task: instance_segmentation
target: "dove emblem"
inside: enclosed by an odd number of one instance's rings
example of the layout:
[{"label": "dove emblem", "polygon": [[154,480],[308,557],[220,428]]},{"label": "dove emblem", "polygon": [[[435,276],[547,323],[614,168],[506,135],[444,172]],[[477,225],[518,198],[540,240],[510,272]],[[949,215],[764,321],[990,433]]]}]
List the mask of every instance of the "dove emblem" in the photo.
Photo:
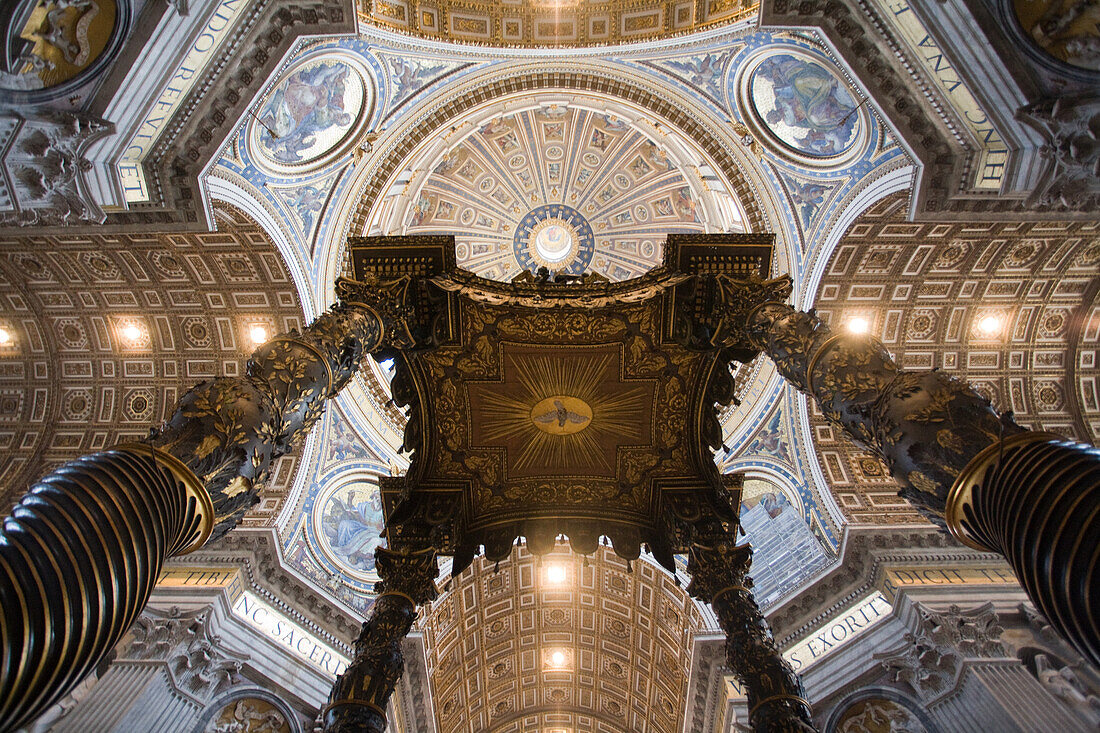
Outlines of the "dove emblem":
[{"label": "dove emblem", "polygon": [[590,425],[592,418],[592,411],[589,405],[582,400],[574,397],[562,395],[556,395],[546,398],[537,403],[531,410],[530,417],[536,427],[544,432],[555,435],[566,435],[580,432]]}]

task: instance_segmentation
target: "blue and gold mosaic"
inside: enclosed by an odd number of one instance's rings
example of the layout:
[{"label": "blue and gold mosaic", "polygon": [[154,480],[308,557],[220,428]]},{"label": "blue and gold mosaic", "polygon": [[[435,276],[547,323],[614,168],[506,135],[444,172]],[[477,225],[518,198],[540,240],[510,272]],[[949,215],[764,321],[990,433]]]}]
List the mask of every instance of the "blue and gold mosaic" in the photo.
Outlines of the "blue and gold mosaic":
[{"label": "blue and gold mosaic", "polygon": [[563,204],[547,204],[534,208],[522,218],[515,232],[513,244],[515,256],[520,268],[534,272],[543,266],[554,272],[564,272],[570,274],[583,274],[590,264],[595,248],[593,232],[587,219],[573,207]]}]

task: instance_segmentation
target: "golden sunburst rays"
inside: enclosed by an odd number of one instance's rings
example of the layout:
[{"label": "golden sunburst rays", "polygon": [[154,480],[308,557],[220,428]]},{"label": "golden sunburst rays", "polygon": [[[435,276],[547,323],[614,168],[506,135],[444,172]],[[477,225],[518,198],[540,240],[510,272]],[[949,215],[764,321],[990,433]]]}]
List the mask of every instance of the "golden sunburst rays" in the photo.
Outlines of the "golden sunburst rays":
[{"label": "golden sunburst rays", "polygon": [[598,350],[563,349],[561,354],[545,348],[541,353],[504,353],[504,384],[471,385],[471,404],[476,422],[476,442],[482,446],[504,446],[508,452],[509,473],[514,477],[528,477],[542,474],[615,476],[616,449],[622,445],[644,445],[650,441],[654,383],[623,383],[618,372],[619,356],[617,347],[604,347]]}]

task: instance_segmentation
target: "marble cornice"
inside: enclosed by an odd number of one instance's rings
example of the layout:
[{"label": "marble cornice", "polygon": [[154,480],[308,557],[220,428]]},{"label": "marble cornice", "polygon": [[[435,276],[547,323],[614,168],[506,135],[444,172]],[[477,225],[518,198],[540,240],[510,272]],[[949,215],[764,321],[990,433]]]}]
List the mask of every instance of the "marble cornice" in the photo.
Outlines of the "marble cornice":
[{"label": "marble cornice", "polygon": [[896,527],[852,526],[845,527],[839,562],[807,584],[804,590],[788,598],[769,611],[768,618],[777,643],[781,648],[790,646],[810,631],[846,610],[855,602],[875,590],[884,567],[889,565],[910,564],[936,566],[944,563],[1003,562],[998,556],[969,549],[958,543],[946,533],[929,526],[900,525]]},{"label": "marble cornice", "polygon": [[238,528],[220,539],[185,557],[172,560],[165,565],[166,569],[176,566],[228,567],[241,568],[243,585],[303,626],[332,644],[343,653],[350,653],[354,639],[359,631],[362,620],[359,616],[332,599],[330,595],[297,575],[283,563],[274,528]]},{"label": "marble cornice", "polygon": [[287,51],[304,35],[330,35],[355,33],[356,17],[353,0],[321,0],[293,5],[267,0],[258,0],[225,43],[219,63],[213,64],[185,101],[152,151],[146,165],[152,203],[108,215],[106,225],[125,226],[157,225],[160,229],[209,230],[209,212],[204,205],[199,179],[208,164],[217,157],[224,143],[233,133],[257,92],[275,72]]}]

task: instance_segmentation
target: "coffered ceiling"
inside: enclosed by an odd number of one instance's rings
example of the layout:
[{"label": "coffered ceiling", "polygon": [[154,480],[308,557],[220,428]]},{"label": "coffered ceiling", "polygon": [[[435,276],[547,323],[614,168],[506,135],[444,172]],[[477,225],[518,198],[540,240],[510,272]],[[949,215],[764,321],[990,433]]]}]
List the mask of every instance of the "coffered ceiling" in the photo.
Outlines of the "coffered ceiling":
[{"label": "coffered ceiling", "polygon": [[745,19],[756,13],[759,4],[746,0],[724,0],[702,3],[691,0],[612,0],[601,2],[577,0],[495,2],[491,0],[357,0],[360,19],[379,26],[427,38],[466,43],[515,46],[602,45],[661,38]]},{"label": "coffered ceiling", "polygon": [[[144,233],[2,237],[0,241],[0,327],[9,334],[10,342],[0,345],[0,480],[5,508],[45,471],[76,456],[146,436],[151,426],[164,418],[187,386],[203,379],[241,373],[244,358],[253,350],[252,329],[263,328],[264,337],[303,325],[299,297],[282,260],[262,230],[240,211],[220,205],[215,212],[220,231],[196,234]],[[295,474],[297,456],[290,454],[277,463],[264,499],[247,521],[271,521]]]},{"label": "coffered ceiling", "polygon": [[[687,172],[693,167],[682,145],[670,153],[670,144],[652,139],[664,136],[659,124],[635,111],[628,118],[607,110],[593,110],[595,100],[575,99],[555,103],[552,96],[540,105],[537,97],[524,100],[524,110],[490,116],[457,145],[440,154],[419,189],[406,222],[405,233],[456,233],[458,265],[489,278],[508,279],[523,270],[543,267],[575,273],[595,271],[617,281],[637,276],[659,264],[664,236],[674,232],[704,231],[706,216],[697,172],[691,184]],[[556,225],[566,239],[559,250],[547,246],[546,225]]]},{"label": "coffered ceiling", "polygon": [[423,621],[440,733],[518,733],[562,731],[573,733],[681,733],[686,703],[692,633],[707,625],[703,614],[670,574],[643,559],[629,564],[605,547],[583,561],[563,543],[539,561],[520,546],[500,568],[478,558],[427,611]]},{"label": "coffered ceiling", "polygon": [[[835,328],[847,328],[853,319],[863,319],[870,333],[882,340],[905,369],[939,369],[974,384],[1001,411],[1011,410],[1020,424],[1090,442],[1100,439],[1100,365],[1096,364],[1100,334],[1100,225],[1093,222],[994,223],[990,222],[914,223],[906,221],[907,196],[899,195],[881,201],[859,217],[842,238],[828,264],[816,298],[817,313]],[[815,411],[811,416],[814,444],[822,469],[848,520],[859,523],[902,523],[923,521],[896,493],[896,485],[877,459],[858,450]]]}]

